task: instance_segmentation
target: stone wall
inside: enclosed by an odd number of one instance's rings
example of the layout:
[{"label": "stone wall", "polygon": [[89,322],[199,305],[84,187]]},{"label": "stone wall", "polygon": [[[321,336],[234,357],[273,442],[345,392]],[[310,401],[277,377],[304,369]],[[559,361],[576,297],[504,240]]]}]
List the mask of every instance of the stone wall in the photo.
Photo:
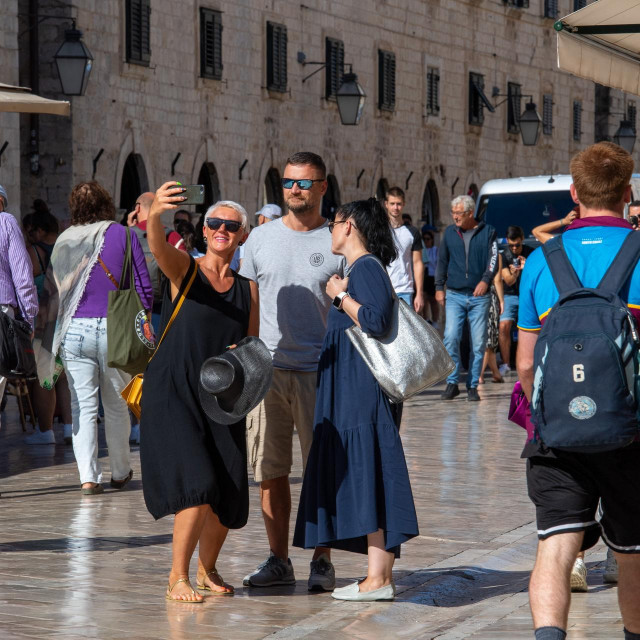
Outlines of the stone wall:
[{"label": "stone wall", "polygon": [[[0,157],[0,184],[6,189],[9,201],[7,210],[18,214],[21,208],[20,203],[20,118],[18,114],[0,112],[0,149],[7,141],[8,144]],[[19,80],[18,71],[18,4],[17,0],[4,0],[0,5],[0,83],[12,85],[17,85]]]},{"label": "stone wall", "polygon": [[[28,201],[45,193],[57,214],[64,216],[66,196],[73,183],[93,177],[92,159],[104,148],[95,174],[120,204],[122,175],[129,153],[140,154],[151,189],[171,177],[171,163],[179,152],[174,179],[195,183],[204,162],[215,165],[222,197],[237,200],[253,212],[264,203],[264,180],[271,166],[281,171],[288,155],[303,148],[322,154],[339,187],[342,202],[374,195],[379,179],[405,187],[408,181],[407,210],[419,219],[426,182],[432,179],[437,189],[441,220],[447,223],[448,199],[492,178],[567,171],[570,155],[594,140],[594,84],[557,71],[553,20],[543,18],[543,0],[531,0],[529,9],[509,8],[503,0],[309,0],[151,0],[151,62],[149,68],[125,62],[125,0],[87,0],[73,9],[95,61],[86,96],[72,99],[72,119],[66,123],[55,121],[41,126],[42,174],[23,178],[23,200]],[[520,83],[524,94],[531,94],[542,114],[542,93],[553,93],[553,135],[541,135],[537,147],[524,147],[518,134],[507,133],[507,104],[485,114],[483,126],[468,125],[469,71],[483,74],[488,97],[494,86],[506,94],[508,81]],[[324,100],[324,70],[303,83],[301,79],[316,68],[297,63],[297,52],[304,52],[308,61],[323,60],[325,36],[343,39],[346,62],[350,63],[368,97],[359,127],[341,126],[335,103]],[[223,11],[223,81],[199,78],[199,6]],[[288,93],[278,94],[266,90],[266,21],[282,22],[288,29]],[[396,53],[396,110],[391,114],[377,109],[378,48]],[[64,32],[62,23],[41,25],[43,85],[57,98],[50,59]],[[440,112],[437,117],[426,114],[426,67],[440,68]],[[572,140],[572,101],[583,101],[582,140]],[[48,12],[62,13],[59,2],[42,1]],[[572,1],[560,0],[560,16],[572,12]],[[246,160],[241,180],[238,171]]]}]

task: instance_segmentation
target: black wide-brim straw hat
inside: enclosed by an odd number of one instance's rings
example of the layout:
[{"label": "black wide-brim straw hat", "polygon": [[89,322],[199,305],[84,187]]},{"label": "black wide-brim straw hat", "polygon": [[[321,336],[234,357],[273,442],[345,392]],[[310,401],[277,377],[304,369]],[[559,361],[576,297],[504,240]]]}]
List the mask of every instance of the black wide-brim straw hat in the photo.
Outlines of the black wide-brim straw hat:
[{"label": "black wide-brim straw hat", "polygon": [[240,341],[235,348],[227,350],[222,354],[206,359],[201,368],[199,386],[199,394],[202,408],[213,421],[222,424],[233,424],[239,422],[263,399],[270,387],[273,375],[273,367],[271,354],[263,341],[255,337],[247,337]]}]

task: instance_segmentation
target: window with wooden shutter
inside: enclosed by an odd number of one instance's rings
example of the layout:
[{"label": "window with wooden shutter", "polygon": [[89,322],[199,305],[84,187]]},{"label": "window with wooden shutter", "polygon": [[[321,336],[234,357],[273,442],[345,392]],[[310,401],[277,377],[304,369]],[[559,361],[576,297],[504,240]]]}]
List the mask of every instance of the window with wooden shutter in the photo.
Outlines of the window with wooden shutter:
[{"label": "window with wooden shutter", "polygon": [[429,115],[438,115],[440,110],[439,97],[439,84],[440,78],[439,69],[434,67],[428,67],[427,72],[427,97],[426,101],[427,113]]},{"label": "window with wooden shutter", "polygon": [[147,66],[149,66],[151,53],[150,44],[150,0],[126,0],[126,56],[127,62]]},{"label": "window with wooden shutter", "polygon": [[521,108],[521,85],[516,83],[509,82],[507,91],[508,95],[507,106],[507,130],[511,133],[520,133],[520,127],[519,122],[522,109]]},{"label": "window with wooden shutter", "polygon": [[544,17],[547,18],[556,19],[558,12],[558,0],[544,0]]},{"label": "window with wooden shutter", "polygon": [[200,75],[206,78],[210,78],[218,80],[222,79],[223,66],[222,61],[222,16],[221,12],[205,8],[200,8]]},{"label": "window with wooden shutter", "polygon": [[627,119],[630,123],[634,133],[636,132],[637,114],[637,106],[635,102],[629,102],[627,105]]},{"label": "window with wooden shutter", "polygon": [[484,106],[490,104],[484,92],[484,76],[478,73],[470,72],[469,77],[469,124],[478,125],[482,125],[484,121],[484,114],[483,110]]},{"label": "window with wooden shutter", "polygon": [[396,59],[394,53],[388,51],[378,50],[379,74],[379,85],[378,106],[380,110],[389,111],[394,111],[396,98]]},{"label": "window with wooden shutter", "polygon": [[581,129],[582,121],[582,102],[577,100],[573,102],[573,139],[580,142],[582,133]]},{"label": "window with wooden shutter", "polygon": [[283,93],[287,91],[287,30],[285,25],[272,22],[267,22],[267,89]]},{"label": "window with wooden shutter", "polygon": [[342,78],[344,74],[344,43],[340,40],[327,37],[325,41],[325,59],[326,63],[325,72],[325,98],[328,100],[335,100],[337,92],[342,83]]},{"label": "window with wooden shutter", "polygon": [[553,135],[553,96],[550,94],[545,94],[543,97],[543,135]]}]

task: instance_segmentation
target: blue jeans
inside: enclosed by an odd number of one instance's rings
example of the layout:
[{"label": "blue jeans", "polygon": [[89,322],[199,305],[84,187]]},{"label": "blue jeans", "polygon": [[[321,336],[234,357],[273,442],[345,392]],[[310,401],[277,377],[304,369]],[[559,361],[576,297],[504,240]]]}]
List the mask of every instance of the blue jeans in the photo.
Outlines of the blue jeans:
[{"label": "blue jeans", "polygon": [[396,294],[398,298],[404,300],[412,309],[413,307],[413,294],[411,293],[396,293]]},{"label": "blue jeans", "polygon": [[504,311],[501,315],[499,319],[500,322],[507,321],[511,321],[516,322],[518,316],[519,298],[517,295],[505,294],[504,297]]},{"label": "blue jeans", "polygon": [[447,383],[457,384],[459,380],[460,364],[460,345],[465,319],[469,319],[471,351],[469,362],[469,374],[467,378],[467,388],[477,388],[481,370],[487,340],[488,318],[491,298],[490,294],[479,297],[450,290],[446,291],[446,325],[444,337],[444,344],[456,367],[447,379]]}]

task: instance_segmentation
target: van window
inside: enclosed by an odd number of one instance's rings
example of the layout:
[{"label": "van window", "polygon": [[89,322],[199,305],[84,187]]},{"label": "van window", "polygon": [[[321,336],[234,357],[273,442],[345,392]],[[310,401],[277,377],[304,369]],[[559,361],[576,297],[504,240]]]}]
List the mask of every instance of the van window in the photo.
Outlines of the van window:
[{"label": "van window", "polygon": [[478,220],[483,220],[494,227],[499,238],[505,237],[508,226],[515,225],[522,227],[526,237],[530,237],[532,228],[542,224],[561,219],[569,213],[575,206],[569,191],[546,191],[519,193],[489,194],[481,196],[476,215]]}]

